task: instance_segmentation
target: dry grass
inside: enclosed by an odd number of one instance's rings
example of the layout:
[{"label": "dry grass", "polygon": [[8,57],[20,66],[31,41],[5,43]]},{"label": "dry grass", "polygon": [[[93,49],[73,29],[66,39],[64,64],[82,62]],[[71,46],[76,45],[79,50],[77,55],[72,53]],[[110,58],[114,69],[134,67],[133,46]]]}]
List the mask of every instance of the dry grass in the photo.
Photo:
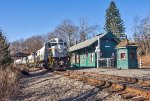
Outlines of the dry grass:
[{"label": "dry grass", "polygon": [[147,55],[142,57],[143,65],[149,65],[150,67],[150,55]]},{"label": "dry grass", "polygon": [[[142,56],[142,68],[150,68],[150,54],[148,55],[146,55]],[[138,63],[140,66],[140,56],[138,56]]]},{"label": "dry grass", "polygon": [[[142,65],[148,67],[150,67],[150,54],[148,55],[146,55],[142,56]],[[140,57],[138,57],[139,62],[140,64]]]},{"label": "dry grass", "polygon": [[10,99],[10,97],[12,97],[15,93],[15,92],[17,89],[18,82],[19,78],[18,74],[19,76],[19,74],[17,70],[18,69],[16,69],[12,67],[8,67],[7,69],[0,69],[0,97],[1,101],[5,100],[5,101]]}]

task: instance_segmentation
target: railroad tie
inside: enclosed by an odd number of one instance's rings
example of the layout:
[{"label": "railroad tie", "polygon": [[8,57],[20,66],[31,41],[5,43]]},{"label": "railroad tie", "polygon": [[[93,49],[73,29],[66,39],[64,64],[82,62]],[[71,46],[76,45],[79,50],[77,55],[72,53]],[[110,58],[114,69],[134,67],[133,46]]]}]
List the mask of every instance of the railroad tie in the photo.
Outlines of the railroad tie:
[{"label": "railroad tie", "polygon": [[[103,75],[94,73],[73,71],[74,72],[70,71],[66,71],[68,72],[62,72],[64,73],[59,72],[58,74],[62,75],[71,79],[75,79],[83,82],[96,87],[99,88],[100,88],[107,91],[108,92],[113,94],[114,93],[119,95],[124,99],[132,99],[134,101],[145,101],[146,97],[148,100],[150,96],[150,93],[148,89],[149,85],[149,80],[139,80],[135,78],[123,77],[116,76],[112,76],[106,75],[105,79],[104,77],[103,79],[104,73]],[[139,95],[144,96],[142,97],[136,97]],[[146,101],[148,101],[147,99]]]},{"label": "railroad tie", "polygon": [[124,99],[130,99],[136,96],[130,93],[127,93],[120,96]]},{"label": "railroad tie", "polygon": [[123,92],[119,92],[116,94],[120,95],[127,94],[127,92],[125,91],[121,91]]},{"label": "railroad tie", "polygon": [[130,100],[132,101],[145,101],[148,100],[142,97],[135,97]]},{"label": "railroad tie", "polygon": [[109,91],[107,92],[112,93],[118,93],[116,94],[123,92],[121,88],[118,88],[116,89],[111,88],[107,90]]}]

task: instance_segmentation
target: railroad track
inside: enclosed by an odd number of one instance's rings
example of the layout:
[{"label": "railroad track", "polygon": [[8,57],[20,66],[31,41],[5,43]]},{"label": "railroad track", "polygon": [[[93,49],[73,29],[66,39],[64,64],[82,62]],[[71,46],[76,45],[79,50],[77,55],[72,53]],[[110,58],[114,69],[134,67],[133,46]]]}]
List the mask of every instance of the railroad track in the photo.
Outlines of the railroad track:
[{"label": "railroad track", "polygon": [[103,74],[99,74],[91,72],[86,72],[72,71],[68,71],[60,72],[56,71],[55,73],[61,75],[62,75],[69,78],[79,80],[89,84],[90,85],[97,87],[106,91],[109,93],[111,93],[121,95],[121,96],[123,99],[127,99],[133,101],[150,101],[150,80],[140,80],[136,78],[125,77],[110,75]]}]

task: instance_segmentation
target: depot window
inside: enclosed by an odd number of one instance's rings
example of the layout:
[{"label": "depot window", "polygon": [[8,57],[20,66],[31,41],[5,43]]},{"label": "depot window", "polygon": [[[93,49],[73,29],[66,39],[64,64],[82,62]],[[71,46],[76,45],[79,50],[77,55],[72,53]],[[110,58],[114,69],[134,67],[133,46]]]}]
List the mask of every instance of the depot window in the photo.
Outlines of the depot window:
[{"label": "depot window", "polygon": [[121,59],[126,59],[126,54],[125,53],[121,53],[120,56]]},{"label": "depot window", "polygon": [[75,63],[75,54],[74,54],[71,59],[72,63]]},{"label": "depot window", "polygon": [[90,57],[92,63],[93,61],[94,63],[94,53],[91,53],[91,59]]},{"label": "depot window", "polygon": [[76,63],[79,63],[79,55],[76,55]]},{"label": "depot window", "polygon": [[85,60],[84,55],[82,55],[82,62],[84,65]]}]

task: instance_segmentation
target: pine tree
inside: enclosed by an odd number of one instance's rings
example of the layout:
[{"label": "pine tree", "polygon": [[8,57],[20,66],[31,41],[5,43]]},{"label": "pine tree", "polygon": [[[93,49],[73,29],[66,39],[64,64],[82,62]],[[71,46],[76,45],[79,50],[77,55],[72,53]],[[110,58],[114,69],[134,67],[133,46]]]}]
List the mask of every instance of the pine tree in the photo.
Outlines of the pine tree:
[{"label": "pine tree", "polygon": [[106,11],[106,15],[105,26],[104,30],[105,28],[106,32],[111,32],[117,36],[119,38],[125,36],[126,37],[124,33],[125,31],[125,29],[123,21],[121,18],[119,11],[119,10],[116,5],[114,1],[112,0],[109,7]]},{"label": "pine tree", "polygon": [[3,68],[9,65],[10,64],[12,59],[11,58],[9,48],[9,44],[6,40],[6,37],[4,36],[2,31],[0,29],[0,67]]}]

